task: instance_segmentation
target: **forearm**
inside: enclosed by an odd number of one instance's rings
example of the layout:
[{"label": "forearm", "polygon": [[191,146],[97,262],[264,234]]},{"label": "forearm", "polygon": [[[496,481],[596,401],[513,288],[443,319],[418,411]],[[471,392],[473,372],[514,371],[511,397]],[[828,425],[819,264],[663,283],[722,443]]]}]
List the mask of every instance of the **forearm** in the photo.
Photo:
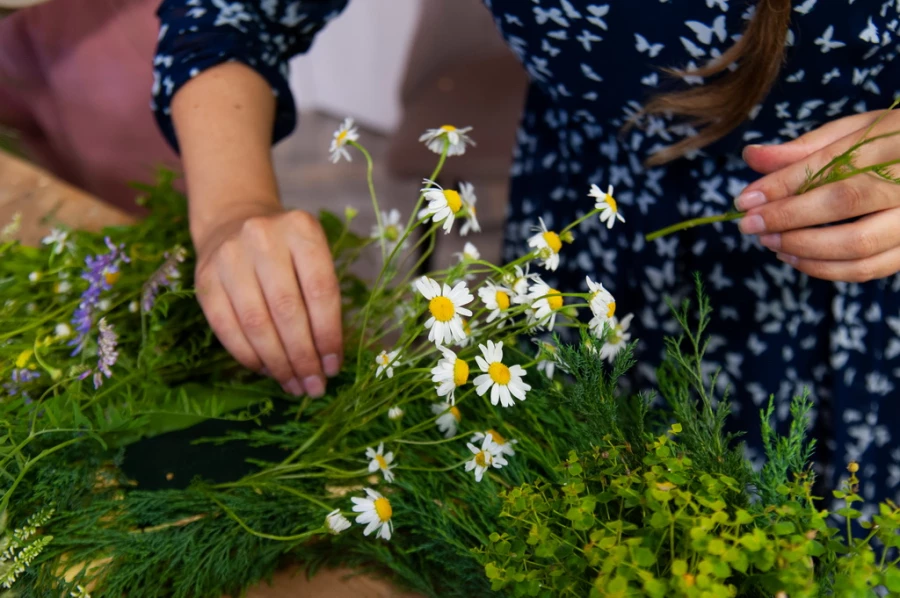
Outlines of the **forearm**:
[{"label": "forearm", "polygon": [[271,148],[275,101],[270,87],[260,75],[241,63],[229,62],[202,72],[183,86],[172,99],[172,116],[184,164],[189,200],[191,231],[195,242],[200,242],[225,215],[237,216],[245,212],[278,206],[278,191],[271,158]]}]

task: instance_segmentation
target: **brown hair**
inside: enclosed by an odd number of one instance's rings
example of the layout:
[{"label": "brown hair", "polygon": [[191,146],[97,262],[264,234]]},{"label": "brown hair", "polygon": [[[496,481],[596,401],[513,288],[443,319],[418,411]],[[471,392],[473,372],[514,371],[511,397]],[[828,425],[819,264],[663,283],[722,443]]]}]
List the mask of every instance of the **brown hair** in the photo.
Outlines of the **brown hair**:
[{"label": "brown hair", "polygon": [[[776,80],[781,68],[791,15],[791,0],[759,0],[753,16],[740,39],[717,59],[689,73],[670,69],[670,74],[680,77],[687,74],[714,79],[704,85],[681,91],[666,93],[654,97],[644,106],[643,114],[668,114],[684,118],[699,129],[698,134],[680,141],[655,153],[648,158],[647,164],[651,166],[663,164],[682,156],[687,152],[707,146],[728,134],[745,120],[752,110],[768,93]],[[732,72],[728,67],[738,62],[741,66]]]}]

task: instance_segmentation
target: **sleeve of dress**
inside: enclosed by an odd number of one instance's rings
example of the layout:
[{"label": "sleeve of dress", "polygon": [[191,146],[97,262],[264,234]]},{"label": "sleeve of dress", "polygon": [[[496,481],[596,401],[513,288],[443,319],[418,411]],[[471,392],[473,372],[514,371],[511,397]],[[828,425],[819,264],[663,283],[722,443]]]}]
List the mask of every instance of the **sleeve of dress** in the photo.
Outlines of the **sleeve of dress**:
[{"label": "sleeve of dress", "polygon": [[277,100],[273,143],[287,136],[296,125],[296,110],[288,81],[288,59],[308,50],[316,34],[346,6],[348,0],[248,0],[243,2],[232,0],[164,0],[157,13],[161,23],[157,51],[154,60],[154,76],[151,105],[158,124],[167,140],[178,151],[178,145],[171,117],[171,99],[183,84],[201,72],[224,62],[237,61],[251,67],[267,80]]}]

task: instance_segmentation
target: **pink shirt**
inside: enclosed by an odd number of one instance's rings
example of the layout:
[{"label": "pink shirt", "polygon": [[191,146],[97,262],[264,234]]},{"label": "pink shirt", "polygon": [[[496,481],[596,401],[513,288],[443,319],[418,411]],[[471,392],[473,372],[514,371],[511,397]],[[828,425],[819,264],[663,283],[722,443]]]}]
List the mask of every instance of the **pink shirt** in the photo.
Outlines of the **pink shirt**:
[{"label": "pink shirt", "polygon": [[152,64],[158,28],[155,12],[160,0],[57,0],[16,12],[0,20],[0,123],[18,131],[28,156],[60,177],[111,203],[135,212],[135,192],[126,185],[131,180],[150,181],[159,165],[180,169],[178,158],[165,142],[155,124],[149,107],[150,91],[153,83]]}]

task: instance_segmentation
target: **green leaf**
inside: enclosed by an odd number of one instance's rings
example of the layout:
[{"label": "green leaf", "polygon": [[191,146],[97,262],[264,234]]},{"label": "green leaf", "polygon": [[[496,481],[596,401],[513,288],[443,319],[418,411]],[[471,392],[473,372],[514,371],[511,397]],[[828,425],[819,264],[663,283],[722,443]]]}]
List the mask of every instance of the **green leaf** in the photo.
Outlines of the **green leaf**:
[{"label": "green leaf", "polygon": [[649,549],[645,547],[639,547],[634,550],[634,560],[640,567],[649,568],[655,564],[657,560],[656,555]]},{"label": "green leaf", "polygon": [[888,591],[895,593],[900,593],[900,571],[895,567],[891,567],[886,570],[884,578],[884,584]]}]

